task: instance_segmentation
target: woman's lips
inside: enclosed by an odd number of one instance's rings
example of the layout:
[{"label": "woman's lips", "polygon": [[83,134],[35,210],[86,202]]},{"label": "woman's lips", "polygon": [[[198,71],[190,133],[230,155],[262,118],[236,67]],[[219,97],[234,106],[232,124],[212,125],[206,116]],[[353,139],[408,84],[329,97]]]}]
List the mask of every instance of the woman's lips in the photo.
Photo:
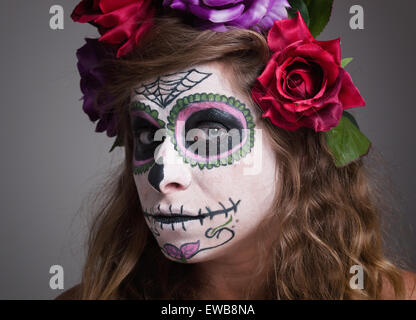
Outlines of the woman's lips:
[{"label": "woman's lips", "polygon": [[151,210],[152,213],[144,212],[144,217],[153,219],[156,222],[160,223],[161,225],[166,224],[182,223],[197,220],[203,225],[203,220],[209,217],[211,221],[214,216],[218,215],[223,214],[227,217],[229,212],[232,211],[236,212],[239,204],[241,200],[234,202],[230,197],[229,199],[231,206],[227,208],[220,202],[218,202],[221,208],[217,210],[212,210],[208,207],[205,207],[206,211],[203,213],[201,208],[199,209],[198,214],[193,214],[187,211],[183,211],[183,204],[179,210],[172,209],[172,206],[169,206],[169,212],[164,211],[160,210],[160,204],[157,208],[157,210]]},{"label": "woman's lips", "polygon": [[155,215],[150,215],[151,217],[152,218],[158,222],[165,224],[187,222],[185,221],[194,220],[203,219],[206,217],[191,215],[169,214],[157,214]]}]

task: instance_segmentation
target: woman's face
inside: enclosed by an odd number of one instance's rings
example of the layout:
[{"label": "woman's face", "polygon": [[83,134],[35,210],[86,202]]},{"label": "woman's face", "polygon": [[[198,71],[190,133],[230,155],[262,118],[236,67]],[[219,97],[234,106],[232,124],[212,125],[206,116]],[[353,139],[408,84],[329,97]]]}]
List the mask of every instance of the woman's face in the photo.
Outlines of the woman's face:
[{"label": "woman's face", "polygon": [[134,138],[133,173],[145,219],[165,256],[178,262],[198,262],[210,260],[233,252],[257,237],[256,229],[265,218],[273,202],[277,182],[275,157],[268,138],[262,130],[261,123],[256,116],[255,108],[244,95],[235,90],[228,79],[233,79],[219,63],[210,63],[171,73],[146,82],[133,90],[130,108],[131,122]]}]

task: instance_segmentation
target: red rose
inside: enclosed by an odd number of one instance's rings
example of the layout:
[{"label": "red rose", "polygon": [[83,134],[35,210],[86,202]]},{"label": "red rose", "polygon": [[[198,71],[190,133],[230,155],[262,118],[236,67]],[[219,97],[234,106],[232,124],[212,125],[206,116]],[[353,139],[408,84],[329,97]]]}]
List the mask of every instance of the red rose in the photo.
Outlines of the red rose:
[{"label": "red rose", "polygon": [[106,43],[120,46],[117,53],[118,58],[130,52],[138,43],[143,34],[152,26],[150,22],[154,15],[154,9],[151,4],[151,0],[82,0],[75,8],[71,16],[74,21],[82,23],[88,22],[98,27],[101,36],[98,40]]},{"label": "red rose", "polygon": [[327,131],[336,126],[342,116],[343,110],[360,106],[365,106],[365,102],[351,80],[350,76],[341,66],[340,39],[329,41],[318,41],[313,38],[299,12],[296,18],[277,21],[269,32],[267,42],[273,54],[262,74],[258,77],[258,81],[252,90],[252,96],[264,112],[262,117],[269,117],[274,124],[284,129],[294,131],[301,127],[313,128],[316,132],[321,131]]}]

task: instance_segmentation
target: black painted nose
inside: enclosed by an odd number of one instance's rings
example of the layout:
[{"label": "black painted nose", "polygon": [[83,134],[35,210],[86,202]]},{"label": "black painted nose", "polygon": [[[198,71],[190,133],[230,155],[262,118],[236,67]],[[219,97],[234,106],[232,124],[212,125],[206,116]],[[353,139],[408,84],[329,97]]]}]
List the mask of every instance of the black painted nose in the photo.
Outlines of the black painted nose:
[{"label": "black painted nose", "polygon": [[[164,167],[163,162],[163,158],[159,158],[153,166],[149,172],[148,176],[148,180],[151,185],[158,191],[161,192],[160,188],[160,184],[162,181],[164,177],[164,171],[163,173]],[[163,164],[158,164],[161,163]]]}]

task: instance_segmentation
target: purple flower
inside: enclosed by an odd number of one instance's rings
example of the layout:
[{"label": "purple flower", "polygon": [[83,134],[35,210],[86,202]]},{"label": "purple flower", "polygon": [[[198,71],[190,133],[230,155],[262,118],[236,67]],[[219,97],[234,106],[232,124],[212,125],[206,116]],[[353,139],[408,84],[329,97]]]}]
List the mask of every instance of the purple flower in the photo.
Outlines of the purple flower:
[{"label": "purple flower", "polygon": [[101,132],[106,131],[108,136],[112,137],[117,134],[116,129],[117,120],[116,116],[110,108],[110,97],[98,97],[99,90],[101,89],[106,82],[106,76],[99,67],[103,59],[115,59],[115,50],[108,45],[99,42],[98,39],[90,39],[86,38],[86,44],[77,51],[78,64],[77,65],[81,78],[80,85],[83,96],[83,110],[89,117],[92,122],[98,121],[95,132]]},{"label": "purple flower", "polygon": [[267,30],[271,28],[275,20],[287,19],[288,15],[286,8],[290,7],[288,0],[164,0],[163,5],[176,10],[181,10],[189,13],[195,17],[195,23],[199,26],[205,29],[210,29],[216,31],[226,31],[231,27],[238,27],[247,29],[251,28],[257,31]]}]

